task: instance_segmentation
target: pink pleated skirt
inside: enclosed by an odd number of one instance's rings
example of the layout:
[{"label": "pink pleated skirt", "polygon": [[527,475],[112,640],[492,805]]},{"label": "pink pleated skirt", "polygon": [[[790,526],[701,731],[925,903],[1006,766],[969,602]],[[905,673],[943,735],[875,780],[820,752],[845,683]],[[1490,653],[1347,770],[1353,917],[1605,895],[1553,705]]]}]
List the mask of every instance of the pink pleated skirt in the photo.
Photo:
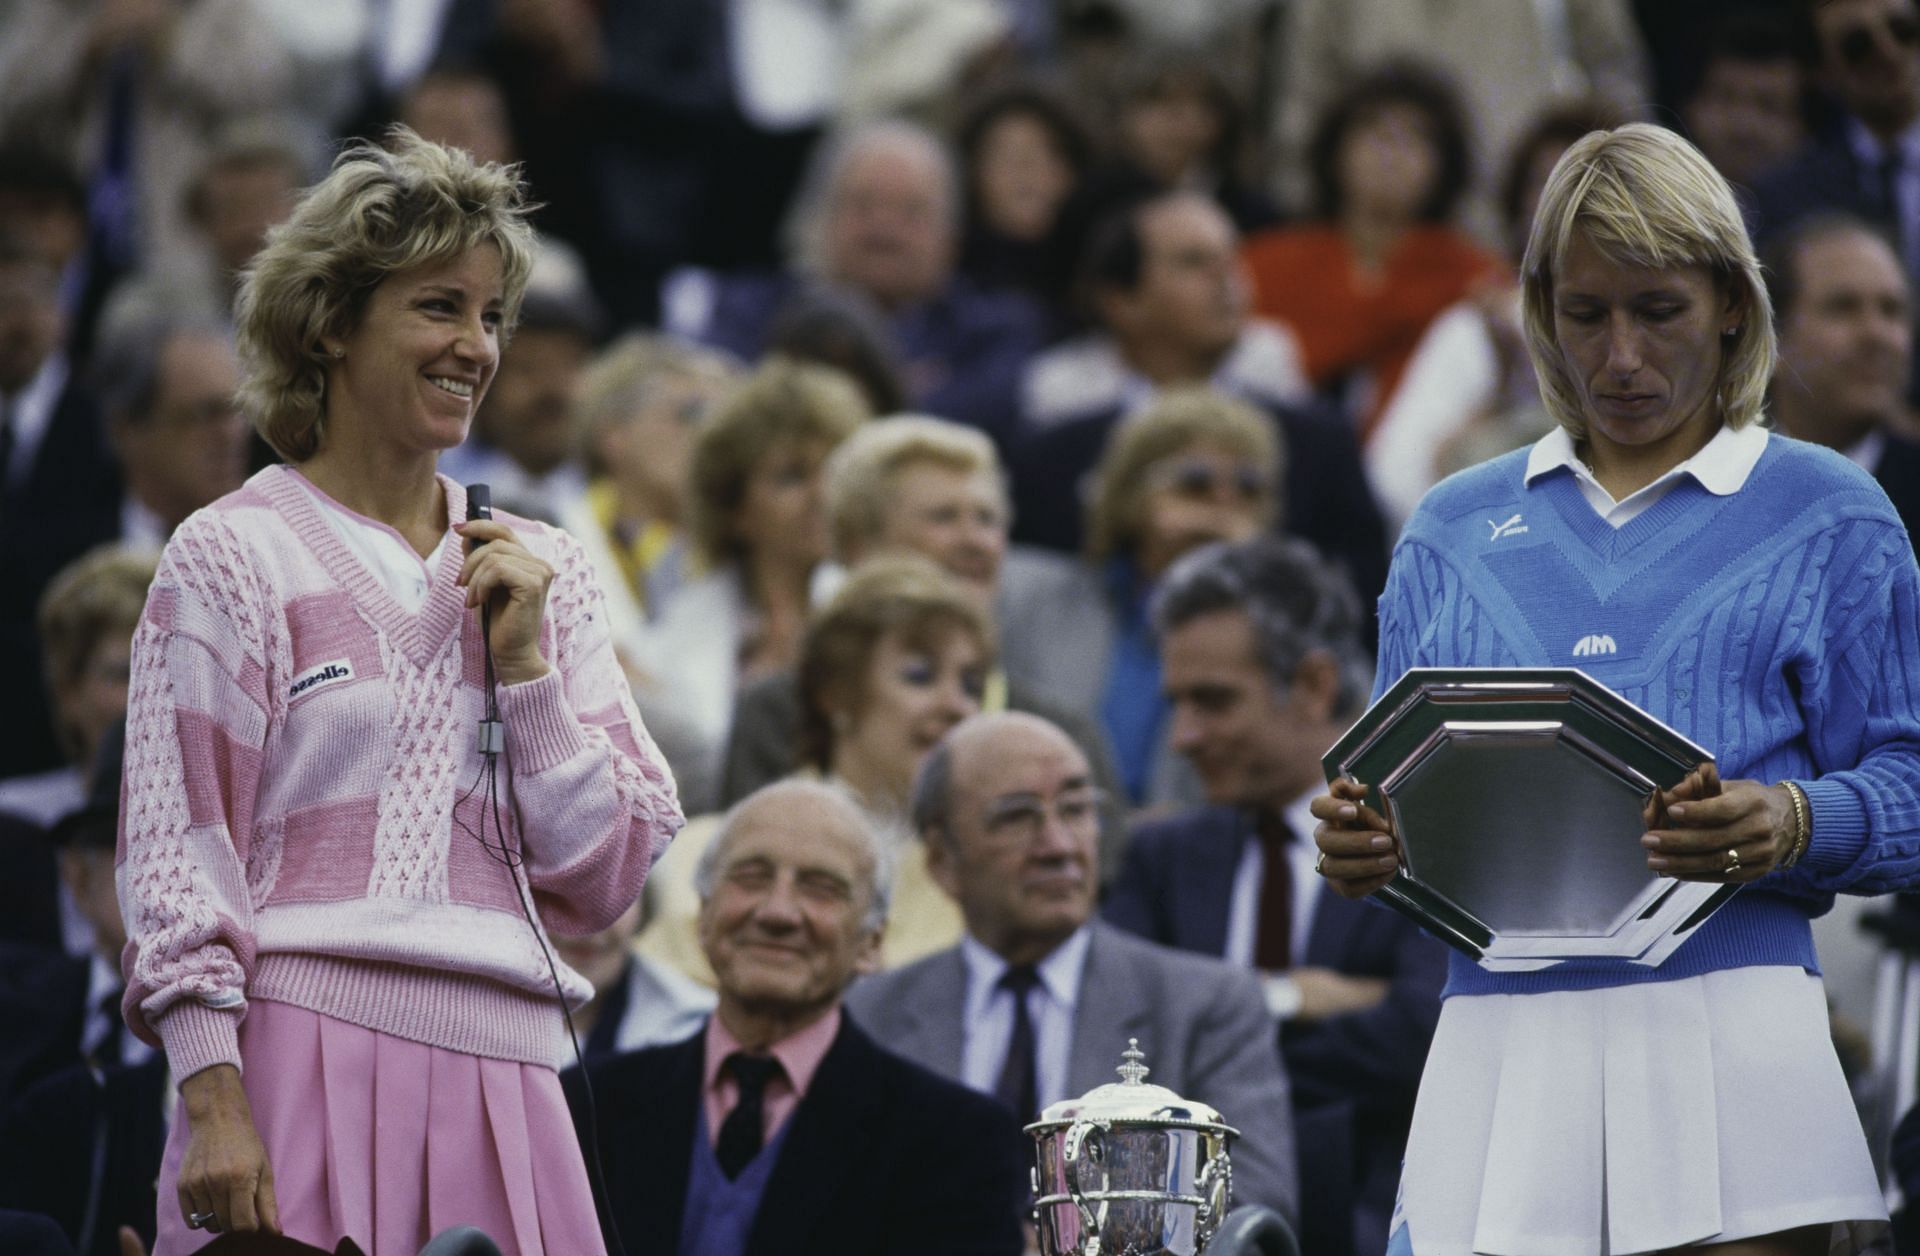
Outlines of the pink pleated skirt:
[{"label": "pink pleated skirt", "polygon": [[[432,1236],[454,1226],[477,1226],[497,1242],[505,1256],[605,1256],[590,1187],[559,1079],[551,1068],[470,1055],[401,1039],[285,1003],[254,999],[239,1032],[245,1087],[274,1175],[280,1222],[287,1235],[330,1251],[346,1236],[372,1256],[414,1256]],[[195,1252],[214,1237],[185,1227],[175,1186],[189,1136],[184,1107],[179,1107],[164,1154],[158,1185],[158,1231],[153,1256]]]}]

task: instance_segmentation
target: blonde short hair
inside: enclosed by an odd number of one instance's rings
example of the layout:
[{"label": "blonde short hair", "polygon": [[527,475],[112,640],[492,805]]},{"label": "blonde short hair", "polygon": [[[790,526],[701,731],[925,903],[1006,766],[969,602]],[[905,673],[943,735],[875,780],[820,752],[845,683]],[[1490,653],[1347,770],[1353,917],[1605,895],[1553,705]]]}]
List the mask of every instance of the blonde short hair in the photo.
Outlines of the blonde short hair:
[{"label": "blonde short hair", "polygon": [[930,649],[956,631],[970,638],[981,648],[983,666],[992,667],[995,647],[992,623],[976,598],[953,577],[928,560],[915,554],[877,558],[859,566],[809,624],[796,671],[801,700],[801,749],[805,760],[824,773],[830,771],[836,738],[833,708],[859,710],[867,703],[867,668],[882,640],[896,636],[915,649]]},{"label": "blonde short hair", "polygon": [[739,363],[727,353],[666,335],[631,332],[599,352],[582,375],[572,408],[581,452],[591,471],[601,470],[595,446],[602,434],[628,419],[647,404],[652,389],[662,381],[695,378],[731,383],[740,373]]},{"label": "blonde short hair", "polygon": [[[43,676],[50,693],[57,694],[80,679],[97,648],[114,636],[131,642],[157,567],[158,553],[150,549],[117,543],[95,547],[61,570],[43,593],[37,608],[37,625],[41,639]],[[64,750],[72,757],[83,750],[71,728],[56,729]]]},{"label": "blonde short hair", "polygon": [[453,259],[487,242],[500,249],[503,273],[503,338],[517,319],[534,254],[534,238],[518,168],[476,163],[465,152],[427,141],[405,127],[394,127],[385,149],[363,141],[343,150],[327,177],[304,194],[288,220],[269,231],[266,243],[243,273],[236,311],[237,336],[244,369],[238,397],[258,431],[281,456],[297,464],[315,455],[325,439],[327,357],[322,338],[348,336],[359,323],[372,290],[392,274]]},{"label": "blonde short hair", "polygon": [[1272,509],[1277,511],[1284,452],[1274,421],[1253,405],[1205,387],[1187,387],[1164,392],[1145,409],[1121,422],[1113,431],[1096,470],[1094,491],[1088,510],[1086,549],[1095,561],[1130,552],[1140,540],[1144,526],[1142,508],[1148,472],[1157,462],[1198,444],[1212,444],[1268,470],[1274,486]]},{"label": "blonde short hair", "polygon": [[845,559],[860,543],[875,540],[884,529],[899,475],[908,468],[925,463],[968,476],[990,475],[1005,502],[998,458],[991,440],[977,430],[950,421],[923,415],[896,415],[862,428],[836,449],[826,467],[826,496],[835,553]]},{"label": "blonde short hair", "polygon": [[1586,436],[1581,387],[1568,371],[1554,329],[1554,278],[1577,234],[1612,264],[1666,270],[1698,265],[1709,271],[1719,291],[1736,297],[1743,314],[1734,334],[1723,339],[1718,395],[1722,419],[1735,429],[1758,419],[1774,369],[1776,349],[1770,300],[1741,212],[1726,181],[1690,142],[1661,126],[1636,123],[1590,133],[1567,149],[1549,176],[1536,211],[1522,265],[1523,325],[1546,410],[1576,439]]},{"label": "blonde short hair", "polygon": [[710,568],[743,558],[743,547],[735,534],[734,519],[756,465],[770,452],[786,442],[818,443],[831,450],[872,416],[863,394],[848,376],[832,368],[776,356],[762,363],[725,399],[699,431],[690,460],[689,532],[698,555]]}]

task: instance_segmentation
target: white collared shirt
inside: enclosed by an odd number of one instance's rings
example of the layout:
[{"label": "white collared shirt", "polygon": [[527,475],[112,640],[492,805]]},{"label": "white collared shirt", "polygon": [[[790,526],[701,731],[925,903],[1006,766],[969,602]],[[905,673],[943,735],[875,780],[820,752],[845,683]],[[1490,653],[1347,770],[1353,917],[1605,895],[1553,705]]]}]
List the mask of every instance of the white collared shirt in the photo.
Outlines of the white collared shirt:
[{"label": "white collared shirt", "polygon": [[55,352],[46,360],[33,378],[15,396],[0,398],[0,406],[12,431],[12,447],[7,466],[0,469],[6,484],[15,485],[23,481],[34,464],[68,380],[70,367],[63,353]]},{"label": "white collared shirt", "polygon": [[[1037,1098],[1042,1108],[1067,1097],[1074,1017],[1091,936],[1085,925],[1036,965],[1039,981],[1026,995],[1036,1043],[1035,1077]],[[1009,964],[968,933],[959,947],[968,974],[964,1011],[961,1080],[981,1093],[993,1094],[1004,1065],[1015,1023],[1013,994],[998,985]]]},{"label": "white collared shirt", "polygon": [[[1292,902],[1290,954],[1295,967],[1303,962],[1321,880],[1314,869],[1319,851],[1310,838],[1317,823],[1310,811],[1312,793],[1301,795],[1283,811],[1283,818],[1294,835],[1286,847],[1292,878]],[[1249,832],[1245,839],[1233,883],[1227,921],[1225,960],[1238,966],[1253,968],[1259,925],[1259,908],[1266,863],[1264,847],[1257,832]]]},{"label": "white collared shirt", "polygon": [[1557,427],[1532,446],[1525,472],[1525,481],[1530,487],[1535,479],[1561,467],[1570,467],[1585,499],[1602,519],[1618,530],[1663,499],[1684,477],[1690,476],[1716,496],[1728,496],[1740,490],[1764,452],[1770,433],[1756,422],[1738,429],[1723,425],[1702,449],[1629,497],[1616,502],[1577,454],[1573,439],[1564,428]]}]

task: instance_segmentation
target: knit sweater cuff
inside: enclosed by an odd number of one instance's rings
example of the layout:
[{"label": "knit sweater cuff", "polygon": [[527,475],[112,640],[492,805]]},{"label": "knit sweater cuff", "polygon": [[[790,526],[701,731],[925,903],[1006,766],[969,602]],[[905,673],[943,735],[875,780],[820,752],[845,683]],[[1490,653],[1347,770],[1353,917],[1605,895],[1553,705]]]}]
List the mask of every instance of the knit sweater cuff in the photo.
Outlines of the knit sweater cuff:
[{"label": "knit sweater cuff", "polygon": [[539,679],[500,687],[498,699],[516,769],[532,776],[577,755],[586,746],[578,718],[566,702],[561,674],[556,668]]},{"label": "knit sweater cuff", "polygon": [[190,998],[176,1003],[151,1025],[165,1046],[168,1065],[176,1084],[209,1067],[223,1063],[241,1066],[236,1034],[244,1005],[228,1009],[216,1009]]},{"label": "knit sweater cuff", "polygon": [[1805,792],[1811,809],[1812,837],[1801,862],[1823,873],[1841,873],[1855,865],[1867,845],[1869,822],[1865,809],[1858,795],[1841,780],[1795,781]]}]

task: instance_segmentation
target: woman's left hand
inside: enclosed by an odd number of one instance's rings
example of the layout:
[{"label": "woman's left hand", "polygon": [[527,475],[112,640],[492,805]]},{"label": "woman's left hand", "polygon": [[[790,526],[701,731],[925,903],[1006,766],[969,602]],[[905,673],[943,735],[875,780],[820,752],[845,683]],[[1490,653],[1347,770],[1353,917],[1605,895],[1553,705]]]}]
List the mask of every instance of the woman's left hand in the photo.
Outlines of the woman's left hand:
[{"label": "woman's left hand", "polygon": [[469,544],[469,551],[458,582],[467,589],[466,605],[472,609],[485,604],[491,608],[490,640],[495,671],[501,683],[509,685],[537,679],[552,669],[538,648],[547,592],[555,574],[553,567],[523,546],[510,526],[498,520],[476,520],[454,524],[456,530]]},{"label": "woman's left hand", "polygon": [[1658,799],[1659,822],[1641,840],[1649,852],[1648,867],[1657,873],[1683,880],[1740,884],[1754,881],[1770,872],[1791,852],[1798,832],[1792,798],[1785,787],[1748,780],[1721,782],[1709,763]]}]

